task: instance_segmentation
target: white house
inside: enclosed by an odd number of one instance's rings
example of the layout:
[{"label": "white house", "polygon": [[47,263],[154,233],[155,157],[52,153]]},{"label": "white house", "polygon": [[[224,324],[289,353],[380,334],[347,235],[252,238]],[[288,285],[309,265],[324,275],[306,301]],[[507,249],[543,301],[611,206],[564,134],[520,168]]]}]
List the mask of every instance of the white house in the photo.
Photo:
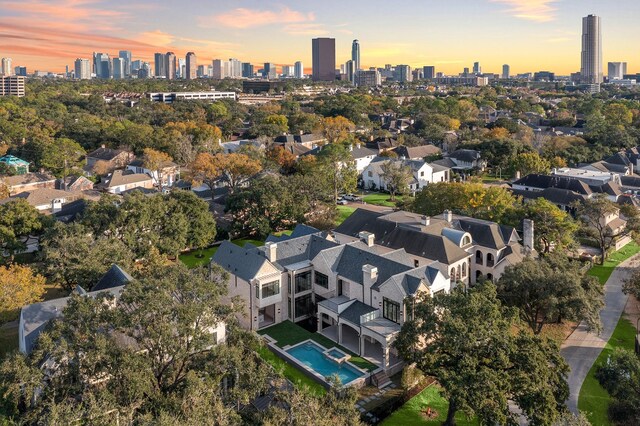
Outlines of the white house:
[{"label": "white house", "polygon": [[362,178],[365,189],[386,190],[388,183],[385,178],[382,166],[387,163],[392,162],[410,168],[412,173],[413,178],[409,185],[409,191],[418,191],[429,184],[437,182],[448,182],[450,178],[450,169],[444,166],[433,163],[427,163],[421,160],[415,160],[397,159],[382,157],[377,157],[362,171]]}]

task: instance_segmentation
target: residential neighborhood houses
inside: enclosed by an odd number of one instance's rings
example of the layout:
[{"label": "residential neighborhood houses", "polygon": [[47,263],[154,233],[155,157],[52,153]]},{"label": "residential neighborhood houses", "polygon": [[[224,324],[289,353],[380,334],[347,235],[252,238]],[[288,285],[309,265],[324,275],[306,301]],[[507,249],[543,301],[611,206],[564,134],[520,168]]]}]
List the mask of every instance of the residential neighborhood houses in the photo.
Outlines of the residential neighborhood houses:
[{"label": "residential neighborhood houses", "polygon": [[[49,401],[81,407],[69,422],[82,418],[98,384],[109,397],[100,401],[120,417],[157,419],[150,406],[166,398],[191,402],[195,411],[219,400],[214,417],[237,419],[238,424],[280,424],[273,412],[295,413],[297,400],[345,402],[345,407],[325,409],[352,414],[356,420],[377,425],[410,399],[427,391],[449,404],[484,380],[512,400],[532,423],[551,398],[525,398],[536,386],[553,397],[554,422],[567,398],[578,401],[581,385],[593,365],[603,364],[582,351],[600,325],[611,334],[616,325],[601,308],[611,309],[611,283],[619,287],[633,267],[623,259],[640,252],[635,239],[640,232],[638,153],[631,136],[618,146],[596,142],[595,121],[581,129],[595,139],[578,140],[578,125],[546,127],[564,109],[588,109],[550,97],[544,88],[487,86],[456,91],[395,83],[379,88],[321,88],[311,96],[283,96],[246,106],[232,98],[217,100],[178,99],[170,103],[139,100],[133,106],[69,92],[84,115],[104,106],[104,129],[94,133],[87,117],[70,117],[57,124],[60,133],[50,139],[14,139],[0,113],[0,288],[12,291],[1,317],[14,334],[13,354],[0,363],[0,390],[11,384],[14,415],[36,419],[56,408]],[[491,362],[491,377],[481,377],[468,365],[476,365],[495,350],[532,384],[514,383],[510,370]],[[472,421],[501,424],[502,420],[488,421],[475,401],[465,401],[473,410]],[[441,357],[454,352],[472,364],[447,366]],[[626,294],[616,290],[616,322],[624,309]],[[34,395],[21,385],[26,370],[33,372]],[[452,385],[444,375],[469,374],[468,383]],[[82,392],[58,384],[56,375],[83,386]],[[422,420],[434,406],[429,398],[416,413]],[[146,389],[128,402],[126,389]],[[57,399],[61,390],[73,396],[73,402]],[[575,340],[576,355],[563,357]],[[189,417],[183,411],[168,421]],[[605,105],[617,105],[613,94]],[[174,93],[167,86],[156,93]]]}]

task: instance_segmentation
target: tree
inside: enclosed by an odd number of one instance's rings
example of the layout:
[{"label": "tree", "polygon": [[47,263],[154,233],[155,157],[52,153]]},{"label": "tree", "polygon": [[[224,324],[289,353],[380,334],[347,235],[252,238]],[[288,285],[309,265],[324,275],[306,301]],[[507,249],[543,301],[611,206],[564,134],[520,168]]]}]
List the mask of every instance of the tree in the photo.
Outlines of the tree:
[{"label": "tree", "polygon": [[[91,424],[112,424],[114,414],[130,424],[200,424],[206,417],[220,422],[240,423],[239,406],[247,404],[266,388],[270,372],[254,352],[260,344],[254,336],[233,327],[233,309],[221,299],[226,291],[226,278],[221,270],[214,268],[211,273],[204,268],[189,270],[181,263],[156,269],[153,274],[127,284],[118,302],[108,292],[92,297],[72,296],[63,312],[65,321],[55,321],[40,335],[35,348],[28,357],[21,354],[6,358],[0,366],[0,387],[7,416],[28,423],[35,423],[40,419],[64,418],[63,425],[82,419]],[[226,344],[218,346],[216,333],[212,333],[222,321],[228,324]],[[55,360],[55,380],[40,366],[47,360]]]},{"label": "tree", "polygon": [[559,250],[565,249],[575,245],[575,233],[578,229],[578,223],[566,212],[557,207],[555,204],[543,198],[538,198],[529,202],[524,205],[524,214],[526,218],[530,219],[534,222],[536,239],[535,242],[536,249],[539,253],[546,254],[550,252],[552,248]]},{"label": "tree", "polygon": [[590,330],[601,330],[600,311],[604,306],[604,293],[597,279],[585,273],[578,262],[568,260],[564,253],[553,253],[540,260],[528,258],[517,264],[507,267],[498,281],[497,286],[498,297],[505,305],[517,308],[521,318],[531,329],[534,334],[539,334],[545,325],[570,320],[578,322],[584,321]]},{"label": "tree", "polygon": [[280,145],[271,145],[267,150],[266,154],[266,158],[279,166],[283,171],[288,173],[292,171],[296,161],[295,155],[290,152]]},{"label": "tree", "polygon": [[0,248],[2,249],[12,257],[17,253],[27,249],[24,240],[31,235],[38,235],[52,223],[50,219],[42,215],[24,199],[17,199],[4,204],[0,205]]},{"label": "tree", "polygon": [[587,199],[576,205],[576,214],[583,226],[583,231],[596,240],[601,254],[599,262],[602,265],[606,259],[607,253],[613,245],[619,236],[608,224],[606,218],[612,215],[618,215],[619,211],[618,207],[611,201],[607,198],[606,194],[597,194],[592,197]]},{"label": "tree", "polygon": [[617,425],[631,425],[640,423],[640,361],[637,356],[633,352],[622,349],[616,349],[609,357],[606,363],[599,366],[596,371],[596,377],[599,382],[612,398],[608,411],[610,420]]},{"label": "tree", "polygon": [[512,167],[513,171],[515,172],[519,171],[523,177],[532,173],[544,173],[548,172],[550,167],[550,163],[535,152],[528,153],[523,153],[517,156],[514,160]]},{"label": "tree", "polygon": [[36,274],[27,266],[14,264],[7,266],[0,266],[0,323],[12,320],[16,318],[21,307],[39,301],[44,293],[45,278],[40,275]]},{"label": "tree", "polygon": [[216,182],[222,180],[226,182],[229,187],[230,192],[233,192],[246,182],[251,177],[259,173],[262,169],[260,162],[244,154],[238,153],[212,155],[208,153],[199,153],[191,167],[193,174],[195,180],[206,184],[213,190],[216,186]]},{"label": "tree", "polygon": [[318,162],[319,168],[322,172],[320,177],[326,182],[328,182],[333,191],[333,205],[337,203],[338,194],[341,192],[349,193],[354,192],[357,186],[357,171],[355,167],[355,163],[348,150],[344,145],[338,144],[331,144],[322,148],[318,156]]},{"label": "tree", "polygon": [[86,153],[84,149],[76,141],[66,138],[58,138],[49,144],[45,145],[40,162],[41,166],[51,171],[58,176],[65,178],[69,171],[80,167],[83,161],[83,158]]},{"label": "tree", "polygon": [[341,115],[336,117],[327,117],[322,120],[322,131],[323,135],[329,144],[332,144],[345,141],[351,132],[355,130],[355,124]]},{"label": "tree", "polygon": [[287,407],[282,409],[280,405],[273,406],[264,414],[260,420],[266,426],[288,425],[293,426],[305,426],[311,424],[318,426],[325,426],[342,425],[357,426],[363,424],[360,419],[360,413],[354,408],[358,397],[357,391],[352,387],[342,387],[338,379],[334,376],[329,380],[332,385],[323,396],[319,397],[303,390],[295,389],[277,393],[276,398]]},{"label": "tree", "polygon": [[156,185],[161,186],[163,181],[162,176],[164,166],[169,162],[173,160],[169,155],[163,152],[158,151],[151,148],[145,148],[143,152],[143,167],[151,171],[152,176],[156,181]]},{"label": "tree", "polygon": [[519,206],[518,199],[507,189],[499,187],[486,187],[478,182],[463,183],[459,182],[436,182],[428,185],[418,192],[409,208],[413,211],[424,215],[433,216],[440,214],[447,209],[457,213],[487,220],[501,222],[510,217]]},{"label": "tree", "polygon": [[515,424],[516,419],[509,406],[511,400],[533,424],[549,424],[554,422],[564,410],[569,391],[566,381],[568,367],[554,342],[522,331],[514,334],[513,329],[516,322],[516,314],[513,309],[503,307],[497,298],[495,287],[490,282],[467,290],[457,289],[449,294],[439,294],[432,297],[427,294],[419,295],[413,306],[413,319],[404,323],[395,345],[401,355],[408,362],[415,362],[418,368],[426,374],[435,377],[444,389],[444,396],[450,401],[445,425],[453,425],[456,412],[462,410],[468,415],[476,414],[482,424]]},{"label": "tree", "polygon": [[391,201],[395,201],[396,194],[405,194],[408,190],[410,182],[413,176],[410,166],[405,166],[402,162],[390,161],[385,161],[381,166],[382,173],[381,176],[385,181],[386,189],[391,193]]}]

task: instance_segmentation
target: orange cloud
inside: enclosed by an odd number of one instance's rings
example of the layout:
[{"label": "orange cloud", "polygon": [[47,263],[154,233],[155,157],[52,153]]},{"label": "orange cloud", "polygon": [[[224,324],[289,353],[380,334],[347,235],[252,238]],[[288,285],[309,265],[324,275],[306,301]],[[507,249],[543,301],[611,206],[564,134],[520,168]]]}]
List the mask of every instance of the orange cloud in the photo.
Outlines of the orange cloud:
[{"label": "orange cloud", "polygon": [[547,22],[555,19],[556,8],[552,4],[557,2],[559,0],[491,0],[492,2],[505,3],[511,7],[506,11],[517,18],[539,22]]},{"label": "orange cloud", "polygon": [[206,17],[200,17],[199,22],[200,26],[205,27],[223,26],[233,28],[242,29],[277,24],[288,24],[314,21],[316,16],[312,13],[305,13],[293,10],[287,7],[281,7],[279,11],[267,10],[259,10],[243,8],[237,8],[227,12]]}]

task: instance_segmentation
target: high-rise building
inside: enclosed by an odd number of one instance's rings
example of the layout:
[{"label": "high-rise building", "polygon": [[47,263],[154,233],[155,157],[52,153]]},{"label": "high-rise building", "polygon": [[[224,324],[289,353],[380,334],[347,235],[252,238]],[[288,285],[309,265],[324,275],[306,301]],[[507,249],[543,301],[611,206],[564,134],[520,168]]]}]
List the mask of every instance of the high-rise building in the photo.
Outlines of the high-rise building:
[{"label": "high-rise building", "polygon": [[74,63],[75,79],[91,79],[91,70],[90,61],[87,59],[77,58]]},{"label": "high-rise building", "polygon": [[581,79],[584,84],[600,84],[603,80],[602,38],[601,33],[601,18],[594,15],[589,15],[583,18],[582,23],[582,41],[581,64]]},{"label": "high-rise building", "polygon": [[186,72],[184,77],[188,80],[196,79],[197,75],[197,60],[196,56],[194,52],[188,52],[186,55],[185,66],[186,64]]},{"label": "high-rise building", "polygon": [[160,53],[155,53],[154,56],[154,76],[157,78],[161,78],[166,77],[166,58],[164,54]]},{"label": "high-rise building", "polygon": [[230,58],[229,61],[229,77],[234,78],[239,78],[243,76],[242,73],[242,62],[239,60],[235,58]]},{"label": "high-rise building", "polygon": [[212,78],[219,80],[228,77],[227,71],[228,69],[227,61],[219,59],[214,59],[212,62]]},{"label": "high-rise building", "polygon": [[14,72],[16,76],[21,76],[26,77],[27,75],[27,68],[24,66],[17,66],[14,68]]},{"label": "high-rise building", "polygon": [[424,66],[423,69],[423,78],[429,80],[431,80],[435,78],[436,76],[435,67],[433,66]]},{"label": "high-rise building", "polygon": [[474,62],[473,69],[473,73],[477,75],[482,73],[482,69],[480,63],[478,62]]},{"label": "high-rise building", "polygon": [[263,78],[272,79],[276,79],[277,77],[276,65],[273,63],[264,63],[263,72]]},{"label": "high-rise building", "polygon": [[111,78],[111,61],[108,54],[102,53],[94,53],[94,71],[97,78],[107,79]]},{"label": "high-rise building", "polygon": [[136,75],[137,71],[142,68],[144,61],[140,60],[136,60],[131,62],[131,73],[132,75]]},{"label": "high-rise building", "polygon": [[112,64],[112,74],[114,79],[121,79],[125,78],[125,59],[118,57],[113,59]]},{"label": "high-rise building", "polygon": [[360,56],[360,45],[358,40],[357,39],[352,41],[352,49],[351,60],[353,61],[354,65],[354,73],[356,73],[361,69]]},{"label": "high-rise building", "polygon": [[172,80],[176,78],[177,68],[177,62],[176,55],[172,52],[167,52],[165,55],[165,67],[166,65],[165,74],[165,78]]},{"label": "high-rise building", "polygon": [[1,63],[1,67],[0,74],[4,75],[5,76],[11,76],[13,72],[12,67],[12,62],[11,58],[2,58]]},{"label": "high-rise building", "polygon": [[178,58],[177,61],[176,78],[185,78],[185,73],[186,65],[185,58]]},{"label": "high-rise building", "polygon": [[0,96],[14,96],[21,97],[25,96],[25,77],[21,76],[0,76]]},{"label": "high-rise building", "polygon": [[132,55],[131,51],[124,50],[120,50],[122,51],[119,51],[119,58],[123,59],[124,75],[124,76],[129,77],[131,74]]},{"label": "high-rise building", "polygon": [[356,77],[355,62],[352,60],[348,60],[345,64],[345,72],[348,81],[355,85],[356,84],[355,77]]},{"label": "high-rise building", "polygon": [[625,74],[627,74],[627,62],[608,62],[608,77],[609,81],[615,80],[619,80],[623,79]]},{"label": "high-rise building", "polygon": [[336,62],[335,57],[335,38],[316,38],[312,40],[312,79],[315,81],[334,81],[335,79]]},{"label": "high-rise building", "polygon": [[294,77],[297,79],[302,79],[304,76],[304,71],[303,64],[301,61],[297,61],[294,65]]},{"label": "high-rise building", "polygon": [[197,68],[196,76],[199,78],[207,77],[207,70],[205,65],[198,65]]},{"label": "high-rise building", "polygon": [[250,78],[254,77],[254,68],[252,64],[250,63],[242,63],[242,77],[246,78]]},{"label": "high-rise building", "polygon": [[356,85],[360,87],[368,87],[379,86],[382,84],[380,71],[375,70],[360,70],[356,77]]},{"label": "high-rise building", "polygon": [[294,77],[294,66],[290,65],[283,65],[282,68],[282,77],[287,78]]},{"label": "high-rise building", "polygon": [[412,80],[412,76],[411,67],[408,65],[396,65],[394,73],[394,79],[399,82],[405,83],[406,82],[411,82]]},{"label": "high-rise building", "polygon": [[510,77],[510,67],[508,64],[504,64],[502,68],[502,74],[501,78],[504,79],[509,79]]}]

